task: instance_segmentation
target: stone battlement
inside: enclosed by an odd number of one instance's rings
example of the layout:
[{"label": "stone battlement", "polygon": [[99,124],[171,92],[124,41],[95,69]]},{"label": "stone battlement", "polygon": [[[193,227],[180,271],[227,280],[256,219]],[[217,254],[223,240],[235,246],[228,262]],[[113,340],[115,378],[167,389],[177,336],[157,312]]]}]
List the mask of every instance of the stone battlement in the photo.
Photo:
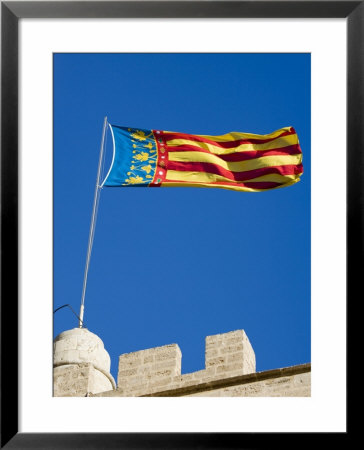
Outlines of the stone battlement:
[{"label": "stone battlement", "polygon": [[[54,396],[100,396],[104,397],[155,396],[310,396],[310,363],[297,366],[256,373],[256,361],[254,351],[244,330],[239,330],[205,337],[205,369],[181,375],[182,352],[176,343],[119,355],[117,387],[109,373],[110,367],[101,340],[87,330],[74,329],[61,334],[55,339],[54,372]],[[89,361],[86,356],[87,337],[90,337]],[[79,350],[77,342],[82,346]],[[100,368],[100,360],[104,362]],[[70,355],[74,358],[71,362]]]},{"label": "stone battlement", "polygon": [[173,344],[121,355],[119,359],[118,384],[119,392],[127,396],[143,395],[167,388],[174,389],[181,386],[187,386],[197,382],[208,382],[222,377],[243,375],[256,372],[255,354],[247,336],[243,330],[239,330],[226,333],[206,337],[205,358],[205,369],[195,372],[181,375],[181,362],[182,354],[178,344]]}]

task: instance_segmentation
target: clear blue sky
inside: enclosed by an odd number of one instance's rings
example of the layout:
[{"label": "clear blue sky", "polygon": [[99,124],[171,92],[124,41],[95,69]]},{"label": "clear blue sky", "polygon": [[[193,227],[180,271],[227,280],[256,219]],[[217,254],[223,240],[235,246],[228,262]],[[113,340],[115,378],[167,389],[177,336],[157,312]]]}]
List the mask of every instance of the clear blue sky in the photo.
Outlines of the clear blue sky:
[{"label": "clear blue sky", "polygon": [[[182,373],[204,369],[204,336],[240,329],[245,329],[256,353],[257,372],[309,362],[311,358],[310,239],[310,107],[310,54],[54,54],[54,309],[68,303],[79,313],[87,246],[104,116],[114,125],[202,134],[218,135],[233,131],[267,134],[288,125],[296,129],[302,149],[304,173],[300,182],[292,186],[266,192],[250,193],[208,188],[103,188],[101,195],[85,303],[84,325],[102,339],[111,357],[111,372],[116,379],[119,354],[177,342],[182,351]],[[67,307],[54,314],[54,335],[78,326],[78,321]],[[111,138],[107,137],[105,175],[112,153]]]}]

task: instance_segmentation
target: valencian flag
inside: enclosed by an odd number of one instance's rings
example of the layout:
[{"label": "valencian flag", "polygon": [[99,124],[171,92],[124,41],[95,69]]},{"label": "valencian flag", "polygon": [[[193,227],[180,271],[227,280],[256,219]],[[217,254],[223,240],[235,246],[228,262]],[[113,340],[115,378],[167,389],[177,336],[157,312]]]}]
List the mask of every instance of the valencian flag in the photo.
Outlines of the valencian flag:
[{"label": "valencian flag", "polygon": [[251,192],[268,190],[288,186],[298,182],[303,171],[301,150],[297,134],[292,127],[282,128],[270,134],[262,135],[233,132],[218,136],[196,135],[168,131],[139,129],[109,125],[113,139],[113,157],[110,169],[102,186],[128,186],[167,187],[171,186],[214,187]]}]

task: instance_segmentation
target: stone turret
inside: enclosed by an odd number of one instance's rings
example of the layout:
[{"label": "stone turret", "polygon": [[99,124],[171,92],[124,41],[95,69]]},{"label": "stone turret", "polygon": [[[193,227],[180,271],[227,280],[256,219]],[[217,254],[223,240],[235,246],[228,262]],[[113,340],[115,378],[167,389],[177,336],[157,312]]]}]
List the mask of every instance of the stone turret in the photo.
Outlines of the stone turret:
[{"label": "stone turret", "polygon": [[105,349],[102,340],[95,334],[84,328],[76,328],[62,332],[54,339],[53,363],[54,391],[53,396],[85,396],[89,394],[94,394],[115,389],[115,382],[110,373],[110,357],[108,353]]}]

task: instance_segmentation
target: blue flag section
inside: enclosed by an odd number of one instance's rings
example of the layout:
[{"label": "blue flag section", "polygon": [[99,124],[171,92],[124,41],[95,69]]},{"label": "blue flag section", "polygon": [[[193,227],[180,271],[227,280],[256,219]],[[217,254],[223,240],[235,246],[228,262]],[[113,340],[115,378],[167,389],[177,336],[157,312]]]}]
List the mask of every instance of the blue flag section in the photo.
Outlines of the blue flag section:
[{"label": "blue flag section", "polygon": [[109,125],[113,140],[113,157],[110,169],[103,182],[103,186],[148,186],[151,182],[155,174],[157,157],[157,146],[153,131]]}]

